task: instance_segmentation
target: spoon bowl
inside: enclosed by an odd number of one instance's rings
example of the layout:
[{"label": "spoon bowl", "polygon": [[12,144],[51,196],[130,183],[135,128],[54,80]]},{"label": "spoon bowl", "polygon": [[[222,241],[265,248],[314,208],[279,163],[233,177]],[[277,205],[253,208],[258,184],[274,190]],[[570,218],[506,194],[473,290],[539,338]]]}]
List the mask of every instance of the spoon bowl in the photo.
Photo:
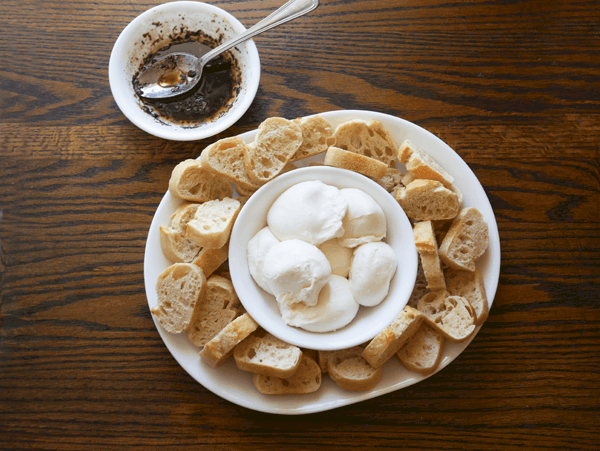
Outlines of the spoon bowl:
[{"label": "spoon bowl", "polygon": [[319,0],[289,0],[288,2],[264,19],[238,36],[224,43],[200,57],[185,53],[173,53],[153,61],[141,71],[134,83],[137,94],[142,97],[152,99],[166,99],[179,96],[192,90],[199,83],[205,65],[212,59],[233,47],[265,31],[299,17],[315,9],[319,4]]}]

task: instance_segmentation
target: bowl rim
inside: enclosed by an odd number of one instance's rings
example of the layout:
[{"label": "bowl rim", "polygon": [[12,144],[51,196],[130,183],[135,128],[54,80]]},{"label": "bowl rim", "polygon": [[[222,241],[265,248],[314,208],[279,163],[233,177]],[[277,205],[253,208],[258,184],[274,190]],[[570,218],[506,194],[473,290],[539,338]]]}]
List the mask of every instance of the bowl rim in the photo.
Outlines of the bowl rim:
[{"label": "bowl rim", "polygon": [[214,5],[202,2],[184,1],[176,1],[155,6],[143,12],[137,16],[122,30],[114,44],[109,60],[109,84],[114,100],[121,111],[135,126],[148,133],[160,138],[177,141],[191,141],[209,138],[227,129],[240,119],[250,106],[255,98],[260,83],[261,71],[260,59],[255,42],[251,38],[236,47],[244,47],[248,56],[247,61],[252,76],[248,76],[245,93],[226,114],[216,120],[204,126],[195,128],[185,128],[175,124],[165,125],[158,122],[140,108],[129,82],[123,75],[123,63],[122,56],[131,41],[131,37],[142,24],[152,15],[170,13],[179,11],[200,12],[217,15],[230,24],[234,32],[240,34],[246,30],[245,26],[230,13]]},{"label": "bowl rim", "polygon": [[[229,269],[234,287],[241,303],[254,320],[265,330],[285,342],[304,348],[326,351],[350,348],[367,342],[392,323],[408,302],[416,281],[418,262],[417,252],[410,221],[393,196],[377,183],[358,173],[328,166],[299,168],[277,177],[257,190],[243,206],[232,229],[229,248]],[[351,187],[361,189],[373,197],[385,212],[388,225],[388,232],[385,241],[393,247],[399,264],[393,277],[388,294],[382,303],[374,307],[360,307],[357,317],[347,326],[336,331],[320,333],[312,332],[286,325],[281,318],[274,297],[261,290],[249,274],[246,255],[247,241],[266,224],[266,214],[272,203],[283,191],[296,184],[308,180],[319,180],[327,184],[340,187]],[[372,327],[364,328],[365,322],[372,322]],[[389,228],[392,223],[397,223],[399,227]],[[399,302],[389,302],[393,296]]]}]

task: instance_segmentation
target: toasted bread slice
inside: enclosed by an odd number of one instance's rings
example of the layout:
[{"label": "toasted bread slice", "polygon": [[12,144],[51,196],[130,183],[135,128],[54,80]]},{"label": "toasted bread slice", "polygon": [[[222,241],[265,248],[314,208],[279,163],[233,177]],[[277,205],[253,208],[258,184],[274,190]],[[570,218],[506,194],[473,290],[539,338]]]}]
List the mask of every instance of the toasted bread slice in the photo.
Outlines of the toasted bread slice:
[{"label": "toasted bread slice", "polygon": [[244,163],[244,153],[247,152],[247,145],[241,137],[229,137],[218,141],[204,149],[201,154],[200,159],[202,165],[215,174],[229,180],[237,187],[254,191],[260,187],[260,184],[255,183],[249,176]]},{"label": "toasted bread slice", "polygon": [[327,360],[328,372],[332,380],[342,389],[352,391],[366,391],[372,389],[380,381],[382,373],[382,367],[375,368],[362,357],[363,347],[356,346],[338,351]]},{"label": "toasted bread slice", "polygon": [[444,336],[447,339],[454,342],[461,342],[465,340],[472,334],[475,329],[475,312],[467,299],[459,296],[450,296],[448,292],[444,291],[437,291],[426,295],[418,302],[418,310],[424,314],[428,323],[439,330]]},{"label": "toasted bread slice", "polygon": [[242,370],[274,377],[286,379],[291,377],[300,367],[302,352],[298,347],[287,343],[269,334],[262,337],[249,336],[234,349],[234,356],[237,366]]},{"label": "toasted bread slice", "polygon": [[197,313],[188,332],[188,336],[191,342],[195,345],[201,347],[213,338],[228,324],[240,315],[240,311],[236,308],[239,303],[238,298],[231,281],[223,277],[213,275],[207,279],[206,290],[200,301]]},{"label": "toasted bread slice", "polygon": [[217,176],[202,166],[200,162],[191,158],[180,163],[173,169],[169,184],[169,191],[174,197],[194,202],[204,202],[216,199],[221,199],[232,196],[233,190],[229,181],[221,177]]},{"label": "toasted bread slice", "polygon": [[395,161],[397,157],[397,147],[392,136],[385,128],[381,122],[377,120],[350,120],[337,126],[334,133],[335,141],[335,147],[372,158],[381,161],[387,166],[391,166]]},{"label": "toasted bread slice", "polygon": [[174,263],[189,263],[193,261],[202,249],[195,242],[187,238],[182,234],[168,226],[160,226],[160,242],[163,253],[167,259]]},{"label": "toasted bread slice", "polygon": [[401,163],[404,163],[408,172],[416,179],[425,179],[436,180],[442,183],[446,188],[450,189],[455,179],[449,174],[435,161],[426,153],[415,145],[409,140],[405,140],[398,150],[398,157]]},{"label": "toasted bread slice", "polygon": [[190,263],[175,263],[164,270],[159,276],[156,283],[156,289],[158,297],[157,305],[151,308],[151,312],[162,327],[170,333],[182,333],[189,329],[197,314],[200,301],[206,289],[206,278],[200,269]]},{"label": "toasted bread slice", "polygon": [[187,224],[195,215],[196,210],[202,204],[188,201],[182,201],[177,207],[175,211],[170,218],[170,224],[173,229],[185,235]]},{"label": "toasted bread slice", "polygon": [[201,251],[201,247],[191,240],[185,237],[188,222],[194,217],[196,210],[200,204],[183,201],[176,209],[170,219],[170,225],[160,226],[160,241],[163,254],[172,262],[189,263],[193,261]]},{"label": "toasted bread slice", "polygon": [[248,313],[244,313],[225,326],[218,334],[207,343],[199,354],[203,361],[213,367],[217,367],[223,364],[233,353],[235,347],[259,327],[252,317]]},{"label": "toasted bread slice", "polygon": [[415,284],[407,305],[416,309],[419,301],[423,296],[431,291],[427,287],[427,280],[423,268],[420,256],[419,255],[417,273]]},{"label": "toasted bread slice", "polygon": [[452,295],[461,296],[467,299],[475,311],[476,317],[475,325],[480,325],[486,320],[489,312],[489,307],[483,277],[477,269],[474,271],[466,271],[449,268],[445,272],[446,284],[448,292]]},{"label": "toasted bread slice", "polygon": [[302,131],[300,126],[289,120],[277,117],[266,119],[259,127],[253,145],[247,146],[244,150],[244,161],[247,172],[250,178],[255,184],[262,185],[276,176],[279,175],[285,166],[291,159],[302,143]]},{"label": "toasted bread slice", "polygon": [[302,133],[302,143],[290,161],[295,161],[325,152],[329,146],[333,145],[335,141],[333,134],[334,130],[330,123],[324,117],[319,115],[295,119],[292,121],[300,126]]},{"label": "toasted bread slice", "polygon": [[186,237],[192,240],[204,248],[222,248],[229,239],[233,225],[241,208],[241,204],[237,199],[229,198],[225,198],[222,200],[216,200],[203,203],[197,210],[194,219],[189,221],[187,226]]},{"label": "toasted bread slice", "polygon": [[253,377],[253,383],[259,392],[263,394],[272,395],[305,394],[311,393],[316,391],[320,388],[322,380],[321,372],[318,364],[311,358],[304,353],[300,360],[300,366],[291,377],[285,379],[266,375],[256,374]]},{"label": "toasted bread slice", "polygon": [[488,226],[484,220],[482,214],[475,207],[468,207],[461,210],[458,215],[453,221],[440,246],[439,253],[442,261],[452,268],[463,270],[474,271],[476,260],[484,254],[488,246],[489,238]]},{"label": "toasted bread slice", "polygon": [[423,375],[428,375],[434,372],[439,365],[442,355],[443,346],[445,341],[443,335],[437,330],[432,327],[426,322],[422,322],[416,333],[411,337],[398,352],[397,356],[404,367],[411,371],[417,372]]},{"label": "toasted bread slice", "polygon": [[374,337],[362,353],[362,357],[372,366],[376,368],[380,367],[396,353],[404,344],[418,329],[420,324],[423,320],[423,313],[407,305],[404,309],[392,323],[392,324]]},{"label": "toasted bread slice", "polygon": [[220,248],[203,248],[193,261],[195,265],[202,269],[206,277],[207,277],[214,273],[228,258],[229,243],[227,243]]},{"label": "toasted bread slice", "polygon": [[317,353],[317,358],[316,360],[320,368],[322,373],[324,374],[328,372],[328,361],[334,356],[337,351],[326,351],[318,350]]},{"label": "toasted bread slice", "polygon": [[436,291],[445,289],[445,280],[438,252],[438,246],[435,237],[431,221],[422,221],[414,224],[413,229],[416,247],[420,257],[420,260],[427,283],[427,288],[432,291]]},{"label": "toasted bread slice", "polygon": [[453,191],[444,187],[442,183],[433,180],[418,179],[408,184],[405,188],[399,188],[396,192],[395,197],[409,218],[414,221],[441,220],[446,220],[454,218],[458,214],[460,206],[458,195]]},{"label": "toasted bread slice", "polygon": [[382,178],[388,167],[387,165],[376,159],[331,146],[327,150],[324,161],[324,165],[350,170],[361,174],[371,178]]}]

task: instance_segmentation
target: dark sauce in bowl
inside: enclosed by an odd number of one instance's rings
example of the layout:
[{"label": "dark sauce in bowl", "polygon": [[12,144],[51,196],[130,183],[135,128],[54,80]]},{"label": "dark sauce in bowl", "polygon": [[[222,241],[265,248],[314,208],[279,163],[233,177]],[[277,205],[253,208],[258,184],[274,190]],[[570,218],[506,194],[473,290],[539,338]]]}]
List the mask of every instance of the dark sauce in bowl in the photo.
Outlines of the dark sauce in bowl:
[{"label": "dark sauce in bowl", "polygon": [[[208,62],[203,71],[201,79],[193,90],[182,95],[168,99],[149,99],[138,96],[144,110],[149,114],[161,122],[174,124],[187,128],[194,128],[217,119],[228,111],[240,90],[240,75],[237,61],[231,52],[227,51]],[[185,36],[173,39],[172,43],[158,50],[145,59],[143,65],[133,78],[133,86],[137,93],[137,77],[146,66],[156,59],[174,52],[184,52],[200,57],[220,44],[216,40],[200,32],[188,32]]]}]

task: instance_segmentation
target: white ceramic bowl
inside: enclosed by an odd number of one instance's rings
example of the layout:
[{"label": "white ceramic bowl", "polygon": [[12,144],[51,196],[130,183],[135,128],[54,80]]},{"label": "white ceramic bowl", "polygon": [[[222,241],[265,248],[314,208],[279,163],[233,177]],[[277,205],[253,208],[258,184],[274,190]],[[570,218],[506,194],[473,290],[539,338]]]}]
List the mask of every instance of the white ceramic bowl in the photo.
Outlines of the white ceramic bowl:
[{"label": "white ceramic bowl", "polygon": [[171,42],[170,36],[178,30],[196,31],[200,30],[216,39],[223,35],[223,42],[244,32],[245,28],[237,19],[227,12],[215,6],[200,2],[180,1],[160,5],[143,13],[136,18],[122,31],[113,48],[109,64],[109,78],[112,94],[117,104],[125,116],[134,124],[146,132],[165,139],[181,141],[200,140],[217,134],[231,126],[246,112],[253,100],[258,88],[260,77],[260,62],[258,52],[253,41],[249,40],[231,50],[239,64],[241,76],[240,89],[228,111],[216,119],[193,128],[167,123],[156,119],[142,109],[142,103],[135,93],[133,86],[133,78],[143,64],[144,59]]},{"label": "white ceramic bowl", "polygon": [[[229,267],[233,283],[241,302],[250,315],[268,332],[286,342],[302,347],[319,350],[331,350],[348,348],[369,341],[394,320],[407,303],[414,286],[417,270],[417,254],[411,224],[396,200],[378,184],[357,173],[332,167],[305,167],[279,176],[259,189],[247,202],[242,209],[234,225],[230,239],[229,256]],[[272,204],[285,190],[298,183],[311,180],[319,180],[326,184],[342,188],[352,187],[360,189],[371,196],[382,208],[385,214],[387,223],[387,234],[385,241],[394,249],[398,262],[398,268],[391,282],[387,297],[376,307],[360,307],[358,314],[350,324],[343,328],[332,332],[317,333],[286,325],[281,318],[275,297],[260,289],[249,273],[246,250],[248,241],[261,229],[266,225],[266,218],[268,210]]]}]

